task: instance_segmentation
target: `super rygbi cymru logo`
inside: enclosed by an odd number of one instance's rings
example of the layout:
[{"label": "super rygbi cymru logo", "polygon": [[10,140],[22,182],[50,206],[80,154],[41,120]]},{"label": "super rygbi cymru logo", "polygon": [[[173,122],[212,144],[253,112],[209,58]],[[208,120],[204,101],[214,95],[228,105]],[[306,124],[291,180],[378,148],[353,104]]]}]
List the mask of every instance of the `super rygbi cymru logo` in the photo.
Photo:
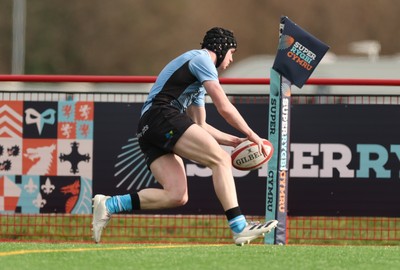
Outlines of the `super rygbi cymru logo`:
[{"label": "super rygbi cymru logo", "polygon": [[282,35],[279,41],[278,49],[280,50],[284,50],[289,49],[289,50],[286,55],[289,58],[300,66],[307,70],[310,70],[314,67],[313,62],[316,58],[316,54],[310,50],[305,46],[295,40],[292,36],[286,35]]}]

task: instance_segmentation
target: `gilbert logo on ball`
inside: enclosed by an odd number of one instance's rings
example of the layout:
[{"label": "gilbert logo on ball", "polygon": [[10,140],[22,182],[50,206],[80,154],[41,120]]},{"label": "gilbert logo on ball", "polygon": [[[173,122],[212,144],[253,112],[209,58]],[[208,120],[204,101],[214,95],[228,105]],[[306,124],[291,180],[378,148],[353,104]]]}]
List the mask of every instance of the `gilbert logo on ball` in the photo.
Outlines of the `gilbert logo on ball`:
[{"label": "gilbert logo on ball", "polygon": [[239,170],[254,170],[259,168],[271,159],[273,152],[273,147],[271,143],[267,140],[263,138],[263,143],[267,149],[267,156],[264,156],[259,150],[257,144],[248,140],[241,143],[233,150],[231,155],[232,159],[232,163],[233,167]]}]

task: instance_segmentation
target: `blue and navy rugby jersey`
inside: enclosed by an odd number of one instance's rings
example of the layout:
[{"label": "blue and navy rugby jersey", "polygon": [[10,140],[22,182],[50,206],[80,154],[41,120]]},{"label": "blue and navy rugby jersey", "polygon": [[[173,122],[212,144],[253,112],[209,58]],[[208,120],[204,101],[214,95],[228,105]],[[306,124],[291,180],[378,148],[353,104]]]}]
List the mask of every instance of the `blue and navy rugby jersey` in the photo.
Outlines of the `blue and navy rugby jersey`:
[{"label": "blue and navy rugby jersey", "polygon": [[193,104],[199,106],[204,106],[205,89],[202,85],[203,81],[214,80],[218,80],[218,72],[207,50],[191,50],[179,56],[166,65],[159,75],[155,83],[150,91],[147,99],[142,108],[141,115],[142,115],[152,106],[156,106],[171,105],[184,112],[189,105]]}]

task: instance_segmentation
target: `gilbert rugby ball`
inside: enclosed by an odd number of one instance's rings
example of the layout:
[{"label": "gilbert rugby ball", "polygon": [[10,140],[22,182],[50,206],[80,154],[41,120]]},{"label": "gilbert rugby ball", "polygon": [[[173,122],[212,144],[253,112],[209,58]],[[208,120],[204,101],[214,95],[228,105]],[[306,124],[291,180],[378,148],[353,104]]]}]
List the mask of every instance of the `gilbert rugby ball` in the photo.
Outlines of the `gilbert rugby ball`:
[{"label": "gilbert rugby ball", "polygon": [[264,164],[270,160],[273,154],[273,145],[267,140],[263,138],[263,142],[267,149],[267,156],[265,156],[259,152],[257,144],[248,140],[245,141],[240,144],[233,150],[231,154],[232,162],[233,167],[239,170],[252,170],[260,168]]}]

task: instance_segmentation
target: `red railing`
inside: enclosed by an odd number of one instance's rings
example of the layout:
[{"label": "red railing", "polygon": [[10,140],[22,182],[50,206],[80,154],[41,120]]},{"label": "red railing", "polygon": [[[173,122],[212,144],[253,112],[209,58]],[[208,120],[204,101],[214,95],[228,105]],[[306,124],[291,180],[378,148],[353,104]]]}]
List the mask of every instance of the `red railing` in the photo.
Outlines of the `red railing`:
[{"label": "red railing", "polygon": [[[157,78],[156,76],[108,76],[86,75],[0,75],[0,81],[36,82],[76,82],[109,83],[154,83]],[[400,79],[376,79],[354,78],[310,78],[306,84],[313,85],[347,85],[370,86],[400,86]],[[270,78],[220,78],[220,82],[223,84],[246,84],[250,85],[263,84],[270,84]]]}]

